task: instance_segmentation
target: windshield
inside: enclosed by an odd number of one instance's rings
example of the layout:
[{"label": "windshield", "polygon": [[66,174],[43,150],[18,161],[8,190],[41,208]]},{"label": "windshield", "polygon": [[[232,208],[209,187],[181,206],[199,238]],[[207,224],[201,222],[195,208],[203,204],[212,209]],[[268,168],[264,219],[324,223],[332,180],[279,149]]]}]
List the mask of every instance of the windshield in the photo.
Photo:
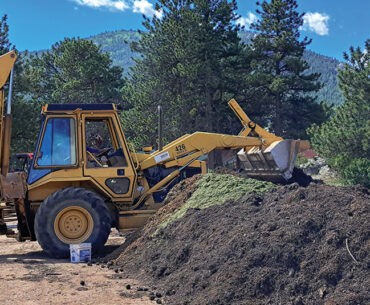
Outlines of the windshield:
[{"label": "windshield", "polygon": [[47,123],[42,141],[36,161],[38,166],[57,166],[72,165],[76,164],[76,147],[75,124],[75,120],[72,118],[49,118]]}]

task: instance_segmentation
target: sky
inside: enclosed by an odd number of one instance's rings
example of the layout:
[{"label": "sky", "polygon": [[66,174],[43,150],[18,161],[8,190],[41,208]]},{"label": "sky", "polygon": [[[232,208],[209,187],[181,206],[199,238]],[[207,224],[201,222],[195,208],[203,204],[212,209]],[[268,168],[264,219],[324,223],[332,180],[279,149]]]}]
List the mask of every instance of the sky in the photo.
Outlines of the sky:
[{"label": "sky", "polygon": [[[79,37],[84,38],[108,31],[123,30],[133,30],[142,29],[143,14],[149,17],[156,14],[159,18],[162,14],[154,9],[156,0],[0,0],[0,17],[7,13],[10,30],[9,36],[10,40],[20,51],[27,50],[31,51],[51,48],[52,44],[68,37]],[[343,52],[348,50],[351,45],[363,48],[365,40],[370,38],[370,0],[298,0],[298,12],[305,12],[304,24],[301,30],[302,37],[307,36],[313,40],[308,48],[318,53],[341,60],[343,59]],[[238,21],[247,28],[254,21],[258,19],[255,0],[237,0],[238,6],[238,13],[241,17]]]}]

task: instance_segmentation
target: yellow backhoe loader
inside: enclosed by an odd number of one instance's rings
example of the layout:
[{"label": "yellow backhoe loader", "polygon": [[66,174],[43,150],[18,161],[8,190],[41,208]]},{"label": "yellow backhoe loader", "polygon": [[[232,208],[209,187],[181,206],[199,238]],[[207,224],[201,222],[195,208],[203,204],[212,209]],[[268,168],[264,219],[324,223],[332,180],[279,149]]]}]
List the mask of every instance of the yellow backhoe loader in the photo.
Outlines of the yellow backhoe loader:
[{"label": "yellow backhoe loader", "polygon": [[[135,152],[126,141],[119,118],[119,112],[114,104],[47,104],[42,109],[42,123],[31,165],[27,172],[8,172],[11,125],[10,108],[11,80],[9,86],[9,96],[6,115],[4,115],[3,88],[16,59],[16,53],[10,52],[0,57],[0,97],[1,107],[0,124],[1,128],[0,143],[0,173],[1,209],[0,228],[2,233],[15,237],[20,241],[29,240],[37,240],[41,246],[51,257],[66,257],[69,253],[69,244],[87,242],[92,244],[93,252],[104,246],[112,227],[124,231],[137,229],[163,205],[163,201],[170,188],[182,179],[198,173],[206,173],[206,163],[198,158],[216,149],[227,149],[236,151],[248,174],[255,177],[278,178],[290,179],[296,155],[301,148],[299,140],[285,140],[270,133],[251,121],[234,99],[228,103],[243,125],[243,130],[237,135],[232,135],[198,132],[187,134],[156,151]],[[17,219],[17,235],[4,224],[10,211],[14,211]]]}]

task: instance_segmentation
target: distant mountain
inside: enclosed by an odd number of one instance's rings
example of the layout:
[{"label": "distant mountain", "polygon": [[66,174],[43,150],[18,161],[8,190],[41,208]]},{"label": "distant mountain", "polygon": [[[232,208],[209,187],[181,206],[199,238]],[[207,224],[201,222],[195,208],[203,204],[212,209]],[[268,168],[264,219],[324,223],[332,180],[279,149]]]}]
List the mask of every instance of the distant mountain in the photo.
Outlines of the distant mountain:
[{"label": "distant mountain", "polygon": [[127,74],[131,66],[135,64],[132,58],[136,58],[140,55],[131,51],[130,46],[131,42],[139,40],[140,34],[136,31],[131,31],[121,30],[119,31],[107,32],[86,38],[87,39],[91,40],[96,44],[101,46],[101,51],[110,53],[111,59],[113,60],[113,64],[124,68],[124,73]]},{"label": "distant mountain", "polygon": [[338,85],[337,70],[343,67],[343,63],[342,63],[336,59],[330,57],[324,56],[307,49],[303,57],[308,63],[310,67],[308,70],[309,73],[314,73],[318,72],[321,73],[320,82],[324,85],[318,93],[318,97],[319,101],[323,101],[327,103],[336,105],[344,103],[344,98],[342,94],[339,89]]},{"label": "distant mountain", "polygon": [[[341,67],[342,64],[338,60],[307,50],[304,55],[304,59],[308,62],[310,66],[309,73],[317,72],[321,73],[320,81],[325,85],[318,93],[318,101],[323,101],[329,104],[333,104],[337,105],[343,103],[344,99],[338,87],[337,76],[337,69]],[[102,51],[110,53],[114,65],[120,66],[124,68],[124,72],[126,75],[129,71],[129,67],[134,64],[133,58],[137,58],[140,54],[132,52],[129,45],[133,41],[137,41],[140,37],[138,31],[133,31],[119,30],[121,31],[107,32],[86,38],[91,40],[95,43],[101,46]],[[246,43],[250,42],[253,34],[249,32],[241,32],[240,35],[241,39]]]}]

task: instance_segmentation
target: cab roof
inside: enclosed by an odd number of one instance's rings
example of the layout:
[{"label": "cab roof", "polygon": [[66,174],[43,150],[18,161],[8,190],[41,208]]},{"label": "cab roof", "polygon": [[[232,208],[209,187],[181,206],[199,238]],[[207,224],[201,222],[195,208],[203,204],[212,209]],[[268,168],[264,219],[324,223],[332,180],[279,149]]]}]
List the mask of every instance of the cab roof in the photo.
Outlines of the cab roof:
[{"label": "cab roof", "polygon": [[112,111],[112,110],[116,112],[117,108],[115,104],[46,104],[43,108],[43,112],[67,112],[79,110],[84,111]]}]

